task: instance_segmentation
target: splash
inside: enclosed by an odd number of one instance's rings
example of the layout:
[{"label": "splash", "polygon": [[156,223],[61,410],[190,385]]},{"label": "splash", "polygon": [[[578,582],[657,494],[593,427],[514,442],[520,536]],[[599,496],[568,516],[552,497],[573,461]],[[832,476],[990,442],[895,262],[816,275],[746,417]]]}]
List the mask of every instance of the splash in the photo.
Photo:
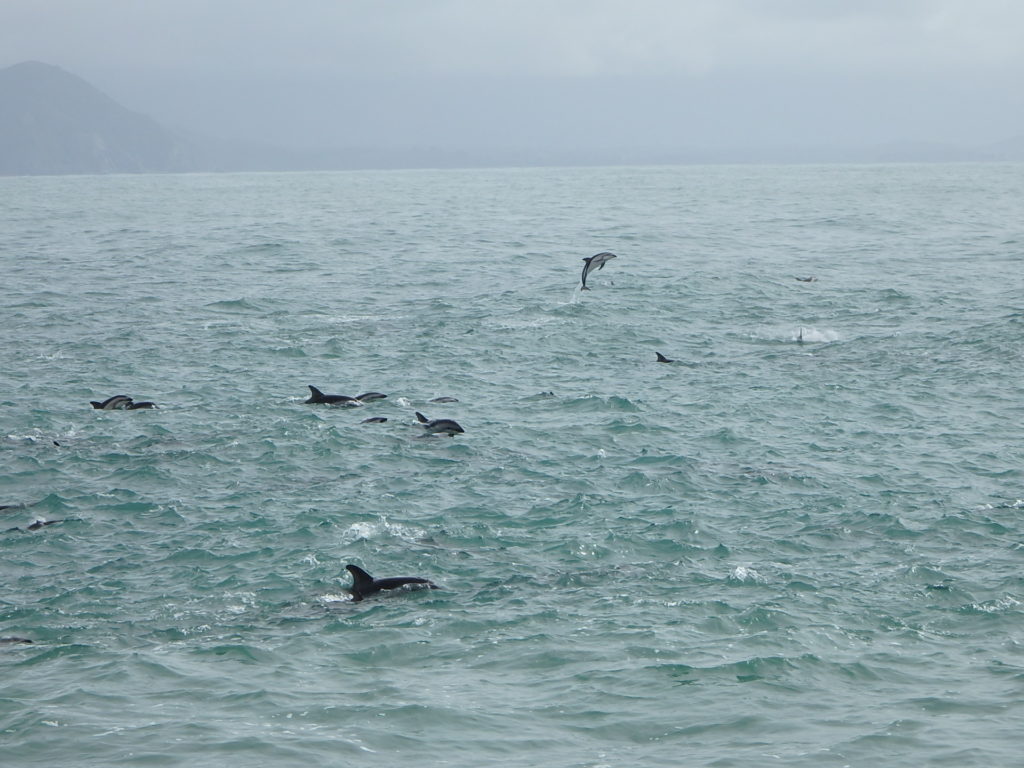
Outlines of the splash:
[{"label": "splash", "polygon": [[813,327],[801,326],[791,335],[790,340],[805,343],[829,343],[839,340],[839,334],[832,330],[819,330]]}]

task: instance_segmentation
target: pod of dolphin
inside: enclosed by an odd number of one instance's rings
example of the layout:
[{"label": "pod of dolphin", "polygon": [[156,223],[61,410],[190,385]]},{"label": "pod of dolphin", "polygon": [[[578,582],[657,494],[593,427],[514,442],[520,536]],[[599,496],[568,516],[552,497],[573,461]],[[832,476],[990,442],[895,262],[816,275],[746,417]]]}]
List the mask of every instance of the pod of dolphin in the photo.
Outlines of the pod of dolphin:
[{"label": "pod of dolphin", "polygon": [[[412,589],[439,589],[437,585],[427,579],[419,577],[401,577],[375,578],[358,566],[347,563],[346,568],[354,581],[349,589],[353,603],[382,591],[398,589],[404,587]],[[334,394],[326,394],[316,387],[309,384],[310,396],[304,403],[348,407],[359,407],[366,403],[387,398],[386,394],[375,392],[367,392],[354,397]],[[441,435],[453,437],[466,431],[452,419],[430,419],[416,410],[415,416],[419,425],[424,429],[424,436]],[[151,401],[136,401],[128,395],[115,395],[103,401],[91,401],[91,406],[98,410],[124,410],[157,409],[157,405]],[[586,284],[588,275],[595,270],[602,270],[609,261],[618,257],[613,253],[605,251],[583,259],[580,290],[591,290]],[[31,640],[17,637],[2,637],[0,644],[32,643]],[[35,530],[60,521],[38,520],[27,526],[27,530]],[[455,397],[442,396],[429,401],[433,403],[446,403],[459,402]],[[364,424],[388,422],[386,417],[371,417],[359,422]],[[665,363],[675,362],[658,352],[656,356],[656,362]],[[810,281],[816,278],[797,278],[797,280]],[[11,508],[0,506],[0,511]]]}]

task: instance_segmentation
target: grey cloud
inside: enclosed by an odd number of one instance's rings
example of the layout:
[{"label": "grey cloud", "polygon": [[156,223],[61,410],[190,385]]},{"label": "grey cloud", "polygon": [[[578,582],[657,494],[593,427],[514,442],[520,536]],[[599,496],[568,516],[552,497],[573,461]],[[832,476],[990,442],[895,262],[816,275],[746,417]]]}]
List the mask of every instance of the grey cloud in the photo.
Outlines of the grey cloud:
[{"label": "grey cloud", "polygon": [[1024,3],[1008,0],[486,0],[305,0],[301,4],[276,0],[2,0],[0,16],[0,67],[28,59],[47,61],[80,75],[128,106],[193,130],[297,145],[580,146],[661,147],[862,142],[914,138],[936,141],[990,141],[1024,131],[1024,48],[1017,39],[1024,24]]}]

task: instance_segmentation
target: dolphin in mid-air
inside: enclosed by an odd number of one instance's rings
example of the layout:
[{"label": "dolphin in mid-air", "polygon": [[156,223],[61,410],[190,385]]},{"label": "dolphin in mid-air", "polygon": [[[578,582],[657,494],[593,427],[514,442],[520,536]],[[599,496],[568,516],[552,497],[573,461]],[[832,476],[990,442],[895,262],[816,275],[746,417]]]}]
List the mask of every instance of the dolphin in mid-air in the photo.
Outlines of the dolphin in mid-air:
[{"label": "dolphin in mid-air", "polygon": [[430,420],[421,413],[417,411],[415,414],[417,419],[424,428],[428,434],[445,434],[452,436],[465,431],[458,423],[450,419],[442,419]]},{"label": "dolphin in mid-air", "polygon": [[618,257],[610,252],[602,252],[590,257],[582,258],[586,262],[582,272],[581,282],[582,284],[581,290],[590,290],[586,285],[586,280],[590,272],[595,268],[601,270],[609,260]]},{"label": "dolphin in mid-air", "polygon": [[350,590],[353,601],[360,601],[367,597],[383,590],[390,590],[409,585],[420,585],[424,588],[431,589],[438,589],[437,585],[426,579],[418,577],[396,577],[376,579],[371,576],[365,571],[357,566],[349,564],[345,567],[353,577],[353,584]]},{"label": "dolphin in mid-air", "polygon": [[374,400],[385,399],[387,395],[380,393],[373,392],[365,393],[356,397],[351,397],[344,395],[339,395],[325,394],[320,390],[312,385],[308,385],[311,395],[305,402],[308,404],[326,404],[352,406],[357,406],[361,405],[365,402]]}]

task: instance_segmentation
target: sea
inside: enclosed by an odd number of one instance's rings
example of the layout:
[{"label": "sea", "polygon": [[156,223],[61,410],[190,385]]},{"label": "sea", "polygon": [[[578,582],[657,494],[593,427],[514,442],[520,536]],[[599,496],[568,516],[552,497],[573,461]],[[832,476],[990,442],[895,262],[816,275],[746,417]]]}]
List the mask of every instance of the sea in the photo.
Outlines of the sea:
[{"label": "sea", "polygon": [[[0,765],[55,766],[586,768],[1024,766],[1024,164],[995,163],[478,169],[259,174],[10,177],[0,179],[0,658]],[[438,589],[403,587],[352,600],[348,563],[381,578],[419,576]],[[354,407],[307,404],[310,384],[329,394],[385,393]],[[122,393],[158,409],[96,410],[90,404]],[[604,250],[617,255],[580,287],[583,259]],[[429,434],[415,414],[458,422],[463,434]]]}]

